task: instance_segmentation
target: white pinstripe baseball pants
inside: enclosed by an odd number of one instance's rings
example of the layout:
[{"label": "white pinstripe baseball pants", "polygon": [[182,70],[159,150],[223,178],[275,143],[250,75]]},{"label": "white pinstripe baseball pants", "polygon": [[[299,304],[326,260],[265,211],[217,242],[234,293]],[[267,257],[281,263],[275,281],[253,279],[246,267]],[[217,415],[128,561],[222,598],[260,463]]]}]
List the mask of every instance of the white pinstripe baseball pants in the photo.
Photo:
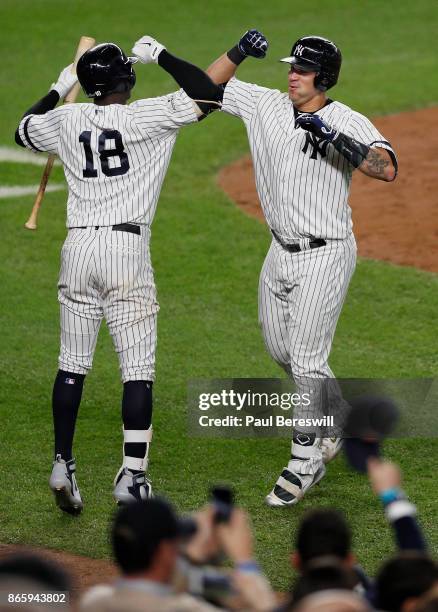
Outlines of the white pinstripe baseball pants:
[{"label": "white pinstripe baseball pants", "polygon": [[70,229],[61,252],[61,267],[58,288],[58,297],[60,304],[61,334],[61,345],[58,368],[71,372],[85,374],[91,369],[98,333],[102,319],[106,320],[119,360],[122,382],[133,380],[154,380],[155,370],[155,354],[157,338],[157,314],[159,309],[149,251],[150,230],[148,226],[141,225],[141,235],[115,230],[110,227]]},{"label": "white pinstripe baseball pants", "polygon": [[[346,240],[329,240],[326,246],[292,253],[283,248],[277,240],[273,239],[261,272],[259,286],[259,321],[267,348],[272,357],[294,378],[299,393],[311,393],[312,401],[308,407],[299,406],[295,412],[295,416],[319,416],[324,399],[318,379],[334,378],[328,360],[337,323],[356,264],[356,244],[353,233]],[[293,443],[292,454],[298,458],[301,452],[306,462],[294,467],[296,471],[303,473],[314,473],[322,461],[318,442],[314,447],[303,450]],[[334,380],[329,388],[335,395],[329,399],[330,404],[343,401],[337,384]]]}]

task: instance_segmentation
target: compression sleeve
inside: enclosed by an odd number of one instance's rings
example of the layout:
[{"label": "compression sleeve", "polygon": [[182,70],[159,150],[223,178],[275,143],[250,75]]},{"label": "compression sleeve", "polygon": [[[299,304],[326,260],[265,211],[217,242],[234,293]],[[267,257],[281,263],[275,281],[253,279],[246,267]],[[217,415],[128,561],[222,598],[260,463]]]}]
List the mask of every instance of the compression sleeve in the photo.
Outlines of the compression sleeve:
[{"label": "compression sleeve", "polygon": [[[49,111],[54,109],[60,98],[58,92],[54,90],[52,90],[38,101],[27,111],[23,114],[22,119],[27,116],[33,114],[40,115],[44,114]],[[19,129],[17,128],[15,135],[15,141],[19,146],[26,147],[22,140],[19,134]]]},{"label": "compression sleeve", "polygon": [[201,109],[206,114],[220,107],[223,95],[223,87],[216,85],[204,71],[196,66],[172,55],[167,50],[163,49],[158,58],[159,65],[166,70],[185,91],[190,98],[197,102]]}]

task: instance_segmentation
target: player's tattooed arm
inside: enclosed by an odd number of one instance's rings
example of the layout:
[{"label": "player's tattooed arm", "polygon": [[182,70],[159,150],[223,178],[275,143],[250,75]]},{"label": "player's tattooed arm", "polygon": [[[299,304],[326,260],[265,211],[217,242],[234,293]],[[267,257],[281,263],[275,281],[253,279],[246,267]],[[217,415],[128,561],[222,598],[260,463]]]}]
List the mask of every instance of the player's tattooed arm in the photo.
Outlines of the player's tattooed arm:
[{"label": "player's tattooed arm", "polygon": [[248,30],[241,38],[237,44],[212,63],[207,69],[207,73],[216,84],[226,84],[235,74],[239,65],[249,56],[260,59],[265,57],[269,44],[267,40],[263,34],[256,30]]},{"label": "player's tattooed arm", "polygon": [[370,148],[368,154],[359,167],[359,170],[368,176],[381,180],[389,182],[393,181],[396,176],[397,170],[391,157],[387,150],[380,148]]},{"label": "player's tattooed arm", "polygon": [[373,142],[369,145],[363,143],[327,124],[315,113],[302,113],[297,117],[295,122],[296,126],[315,134],[318,138],[330,142],[340,154],[344,156],[353,167],[358,169],[368,176],[389,182],[395,179],[397,172],[397,162],[394,154],[381,147],[372,147]]}]

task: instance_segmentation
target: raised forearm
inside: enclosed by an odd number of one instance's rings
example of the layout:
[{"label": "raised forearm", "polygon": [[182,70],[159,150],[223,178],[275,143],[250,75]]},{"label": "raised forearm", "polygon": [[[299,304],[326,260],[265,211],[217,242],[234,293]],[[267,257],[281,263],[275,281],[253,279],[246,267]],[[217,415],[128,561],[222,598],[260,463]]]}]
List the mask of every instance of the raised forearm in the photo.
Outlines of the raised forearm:
[{"label": "raised forearm", "polygon": [[226,52],[208,67],[207,73],[214,83],[219,84],[226,83],[235,75],[238,65],[231,61]]},{"label": "raised forearm", "polygon": [[[77,77],[75,69],[72,73],[72,64],[63,69],[60,74],[57,81],[51,85],[49,92],[42,98],[35,103],[32,107],[25,112],[22,118],[32,114],[37,115],[45,114],[49,111],[54,109],[61,98],[64,98],[71,89],[77,83]],[[25,146],[20,137],[18,127],[15,134],[15,142],[19,145],[24,147]]]},{"label": "raised forearm", "polygon": [[222,84],[226,83],[234,76],[238,66],[249,56],[260,59],[265,57],[268,47],[268,42],[264,35],[257,30],[248,30],[241,38],[237,44],[221,56],[207,68],[207,73],[216,84]]},{"label": "raised forearm", "polygon": [[399,550],[410,550],[427,551],[427,546],[424,537],[418,522],[413,516],[403,516],[392,522],[392,524]]},{"label": "raised forearm", "polygon": [[361,172],[370,177],[389,182],[394,180],[397,172],[392,159],[388,151],[382,148],[370,148],[370,149],[366,157],[358,168]]}]

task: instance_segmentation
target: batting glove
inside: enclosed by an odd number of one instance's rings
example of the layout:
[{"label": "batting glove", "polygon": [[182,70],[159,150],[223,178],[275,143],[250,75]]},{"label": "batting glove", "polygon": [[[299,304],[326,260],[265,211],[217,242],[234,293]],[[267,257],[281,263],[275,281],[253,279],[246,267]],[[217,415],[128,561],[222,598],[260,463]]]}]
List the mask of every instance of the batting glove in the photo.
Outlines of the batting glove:
[{"label": "batting glove", "polygon": [[59,95],[60,99],[63,99],[77,82],[78,80],[75,69],[73,68],[73,64],[71,64],[63,69],[58,78],[57,82],[52,84],[50,90],[55,90]]},{"label": "batting glove", "polygon": [[166,47],[153,38],[149,36],[144,36],[137,41],[132,49],[133,54],[138,58],[140,62],[145,64],[154,63],[158,63],[158,58],[162,50],[167,48]]},{"label": "batting glove", "polygon": [[339,133],[335,128],[331,127],[322,120],[317,114],[307,113],[303,113],[297,117],[295,125],[314,134],[321,139],[331,142],[335,140]]},{"label": "batting glove", "polygon": [[257,58],[264,58],[268,49],[269,43],[263,34],[257,30],[253,29],[248,31],[243,35],[238,44],[238,48],[241,54],[245,56],[251,56]]}]

